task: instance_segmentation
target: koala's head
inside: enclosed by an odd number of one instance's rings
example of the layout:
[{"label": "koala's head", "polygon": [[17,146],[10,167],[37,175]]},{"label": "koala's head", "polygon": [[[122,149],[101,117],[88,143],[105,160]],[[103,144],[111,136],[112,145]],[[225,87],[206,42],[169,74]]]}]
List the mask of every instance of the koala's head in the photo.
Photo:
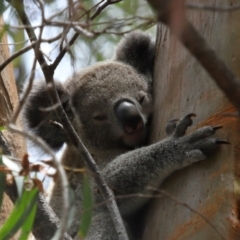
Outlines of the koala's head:
[{"label": "koala's head", "polygon": [[103,148],[116,147],[134,147],[140,145],[146,139],[147,129],[147,125],[151,111],[152,101],[148,82],[148,78],[140,74],[133,68],[125,64],[118,62],[110,61],[103,63],[97,64],[71,79],[68,84],[70,89],[71,97],[71,105],[74,107],[75,117],[74,125],[76,129],[86,142],[87,145],[92,145]]},{"label": "koala's head", "polygon": [[[91,146],[104,149],[109,148],[133,148],[144,143],[147,133],[147,126],[152,109],[151,88],[154,54],[154,45],[148,35],[138,32],[130,34],[121,41],[116,50],[114,58],[115,59],[96,64],[77,74],[76,74],[62,86],[59,82],[55,85],[63,103],[63,107],[70,116],[73,125],[88,148]],[[49,120],[54,120],[59,121],[53,112],[49,113],[39,110],[52,104],[46,92],[46,86],[35,87],[29,97],[23,112],[23,116],[25,121],[25,125],[41,137],[51,146],[56,149],[62,146],[63,142],[67,140],[57,127],[49,124]]]},{"label": "koala's head", "polygon": [[118,46],[114,60],[99,63],[85,70],[69,79],[67,84],[71,97],[71,105],[74,109],[75,117],[73,123],[75,128],[83,138],[87,145],[91,145],[102,148],[117,147],[132,148],[140,145],[144,143],[148,130],[148,123],[152,108],[151,86],[154,52],[154,48],[150,39],[147,35],[140,33],[133,33],[123,40]]}]

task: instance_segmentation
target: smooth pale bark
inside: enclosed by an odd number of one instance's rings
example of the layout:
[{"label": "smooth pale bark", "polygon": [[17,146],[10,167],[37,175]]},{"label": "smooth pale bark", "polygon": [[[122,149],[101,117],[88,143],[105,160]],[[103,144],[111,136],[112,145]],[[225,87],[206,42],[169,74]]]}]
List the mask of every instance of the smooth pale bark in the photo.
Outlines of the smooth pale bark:
[{"label": "smooth pale bark", "polygon": [[[9,64],[0,74],[0,126],[7,126],[12,115],[16,108],[18,104],[19,99],[18,95],[15,81],[14,77],[12,64]],[[2,131],[5,138],[7,139],[8,145],[17,157],[21,158],[26,151],[25,139],[17,134],[14,134],[6,130]],[[1,40],[0,49],[0,65],[10,56],[9,49],[6,35],[4,34]],[[3,25],[3,21],[0,17],[0,25]],[[18,125],[20,125],[20,120],[18,120]]]},{"label": "smooth pale bark", "polygon": [[[189,113],[197,114],[192,129],[207,125],[218,126],[220,125],[224,127],[216,132],[216,136],[221,140],[228,140],[232,145],[222,145],[216,154],[204,161],[177,172],[167,179],[161,188],[165,190],[181,202],[185,203],[207,218],[226,239],[240,239],[240,228],[239,219],[240,205],[239,199],[240,159],[240,126],[239,119],[231,115],[235,110],[224,95],[205,71],[190,53],[176,39],[165,26],[160,24],[158,28],[158,51],[156,59],[154,90],[155,100],[153,126],[152,143],[167,137],[164,129],[166,121],[172,118],[179,118]],[[144,232],[144,240],[152,239],[157,240],[187,240],[222,239],[213,227],[197,214],[167,197],[163,197],[153,201],[150,207]],[[240,11],[228,12],[216,12],[210,11],[188,10],[187,15],[190,21],[203,36],[209,44],[227,64],[238,77],[240,77]],[[240,4],[240,1],[220,0],[199,0],[192,3],[216,6],[231,6],[235,4]]]},{"label": "smooth pale bark", "polygon": [[[0,74],[0,126],[7,126],[8,123],[13,113],[17,106],[18,102],[18,95],[14,77],[12,65],[10,63]],[[1,143],[5,142],[3,147],[0,144],[0,148],[8,147],[11,152],[15,154],[16,157],[21,158],[26,151],[26,147],[24,139],[18,135],[12,133],[7,130],[5,130],[0,133]],[[12,211],[13,205],[11,201],[7,195],[4,195],[3,203],[1,207],[0,214],[0,227],[4,223],[8,216],[11,211]],[[0,65],[10,56],[9,49],[6,35],[4,34],[0,42],[1,42],[0,47]],[[3,20],[4,19],[0,18],[0,25],[3,26]]]}]

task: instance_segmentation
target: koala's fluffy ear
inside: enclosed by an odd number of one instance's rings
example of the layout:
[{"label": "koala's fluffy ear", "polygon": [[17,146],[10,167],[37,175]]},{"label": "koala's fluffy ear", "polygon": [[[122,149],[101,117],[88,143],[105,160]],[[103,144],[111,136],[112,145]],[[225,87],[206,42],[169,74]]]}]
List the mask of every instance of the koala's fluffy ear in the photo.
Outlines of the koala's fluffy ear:
[{"label": "koala's fluffy ear", "polygon": [[138,31],[129,34],[124,37],[117,47],[115,54],[114,60],[123,62],[130,65],[136,69],[136,70],[142,74],[153,74],[154,61],[155,45],[151,39],[149,35],[143,33]]},{"label": "koala's fluffy ear", "polygon": [[[29,130],[33,132],[37,135],[41,137],[47,144],[55,150],[59,150],[67,139],[65,134],[59,127],[54,125],[50,123],[50,120],[60,122],[54,110],[54,107],[49,109],[52,105],[51,101],[48,94],[46,84],[45,82],[37,82],[33,87],[26,101],[22,112],[22,116],[23,120],[26,130]],[[60,83],[56,83],[56,90],[65,109],[69,99],[69,95],[66,89]]]}]

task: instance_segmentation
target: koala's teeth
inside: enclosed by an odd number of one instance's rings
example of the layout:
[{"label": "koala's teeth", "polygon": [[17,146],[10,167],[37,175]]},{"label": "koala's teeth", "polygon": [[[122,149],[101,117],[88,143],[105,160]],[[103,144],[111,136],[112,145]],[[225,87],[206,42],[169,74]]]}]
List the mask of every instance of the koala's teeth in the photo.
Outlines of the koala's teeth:
[{"label": "koala's teeth", "polygon": [[127,134],[131,134],[135,131],[134,130],[131,126],[126,125],[124,128],[124,129]]}]

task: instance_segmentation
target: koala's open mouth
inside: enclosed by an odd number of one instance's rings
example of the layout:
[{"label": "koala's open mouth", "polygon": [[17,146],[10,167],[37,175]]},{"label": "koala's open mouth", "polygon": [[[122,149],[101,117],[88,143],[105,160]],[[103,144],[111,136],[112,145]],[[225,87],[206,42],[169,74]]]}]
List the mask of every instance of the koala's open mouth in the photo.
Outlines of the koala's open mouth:
[{"label": "koala's open mouth", "polygon": [[142,119],[143,118],[139,118],[139,121],[137,122],[132,122],[129,124],[124,125],[124,130],[126,133],[131,135],[140,131],[144,128],[144,123]]},{"label": "koala's open mouth", "polygon": [[148,127],[144,122],[142,119],[141,122],[140,120],[134,129],[132,126],[126,125],[124,127],[124,133],[122,137],[122,140],[125,146],[132,148],[139,147],[145,145],[146,143],[149,128]]},{"label": "koala's open mouth", "polygon": [[130,135],[129,133],[124,134],[124,136],[122,138],[124,145],[132,148],[133,147],[137,147],[141,146],[145,144],[148,132],[148,128],[144,127],[143,126],[140,130],[136,131],[131,131]]}]

